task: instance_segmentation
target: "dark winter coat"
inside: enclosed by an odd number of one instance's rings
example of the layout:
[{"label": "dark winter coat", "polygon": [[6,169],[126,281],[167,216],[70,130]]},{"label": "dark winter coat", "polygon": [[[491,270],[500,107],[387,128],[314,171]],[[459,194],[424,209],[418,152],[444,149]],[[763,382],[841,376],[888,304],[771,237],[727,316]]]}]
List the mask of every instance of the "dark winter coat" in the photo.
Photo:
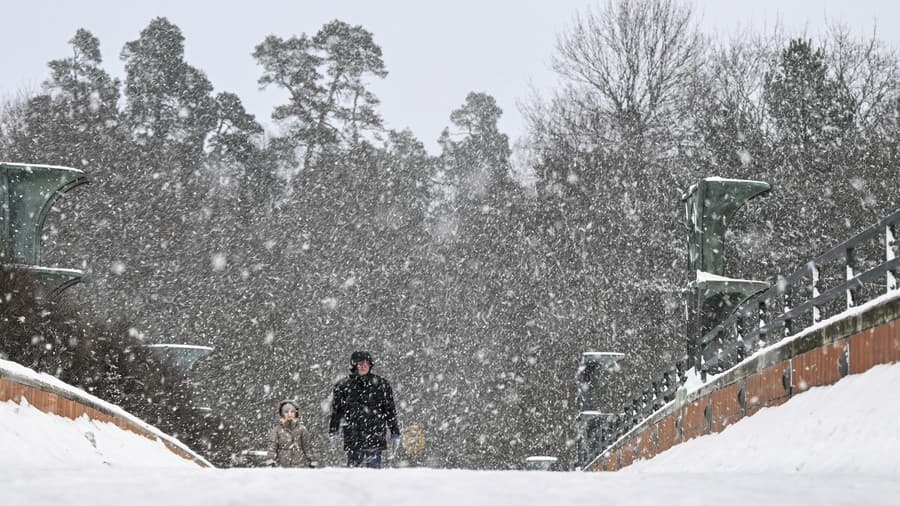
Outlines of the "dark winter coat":
[{"label": "dark winter coat", "polygon": [[400,435],[391,386],[387,380],[377,375],[370,373],[363,376],[353,373],[334,386],[329,432],[333,434],[338,432],[343,418],[344,423],[343,432],[344,450],[357,450],[386,449],[386,431],[390,430],[391,435]]},{"label": "dark winter coat", "polygon": [[296,420],[285,421],[283,420],[270,431],[269,438],[268,459],[281,467],[315,467],[317,460],[312,449],[311,436],[308,430]]}]

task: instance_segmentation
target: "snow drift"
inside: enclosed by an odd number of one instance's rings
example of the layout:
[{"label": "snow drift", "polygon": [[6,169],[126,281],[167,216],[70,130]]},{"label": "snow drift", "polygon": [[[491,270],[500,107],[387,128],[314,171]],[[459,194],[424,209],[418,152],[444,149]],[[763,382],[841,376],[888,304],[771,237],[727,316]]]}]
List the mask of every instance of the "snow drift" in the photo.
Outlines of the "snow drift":
[{"label": "snow drift", "polygon": [[[0,400],[0,467],[77,468],[115,465],[129,467],[186,465],[195,467],[198,463],[209,465],[207,461],[174,438],[116,406],[45,373],[40,373],[14,362],[0,359],[0,378],[36,389],[60,394],[85,406],[91,406],[127,424],[147,436],[123,429],[112,423],[91,419],[86,414],[74,420],[63,416],[45,412],[32,405],[23,397],[19,402]],[[195,462],[180,457],[167,447],[166,443],[190,456]]]},{"label": "snow drift", "polygon": [[196,467],[196,464],[173,453],[159,439],[153,440],[120,428],[112,423],[91,420],[86,415],[73,420],[57,415],[45,413],[30,405],[23,399],[20,405],[11,401],[0,402],[0,461],[0,467],[81,468],[112,466],[122,467],[179,466]]},{"label": "snow drift", "polygon": [[900,475],[900,383],[900,364],[879,365],[863,373],[846,377],[833,385],[813,388],[779,406],[763,409],[718,433],[700,437],[678,445],[651,459],[636,462],[620,471],[625,473],[716,472],[841,473],[867,473]]}]

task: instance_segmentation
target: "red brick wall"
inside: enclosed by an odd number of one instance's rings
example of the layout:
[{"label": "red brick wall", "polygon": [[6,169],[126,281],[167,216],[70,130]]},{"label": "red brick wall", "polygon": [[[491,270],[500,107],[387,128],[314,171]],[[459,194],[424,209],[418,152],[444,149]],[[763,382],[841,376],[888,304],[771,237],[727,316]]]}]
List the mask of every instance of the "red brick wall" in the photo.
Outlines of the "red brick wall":
[{"label": "red brick wall", "polygon": [[875,365],[900,361],[900,320],[895,320],[887,324],[856,334],[850,338],[850,374],[862,373]]},{"label": "red brick wall", "polygon": [[637,443],[638,453],[638,457],[641,459],[650,459],[658,453],[657,437],[656,436],[656,426],[651,426],[639,434]]},{"label": "red brick wall", "polygon": [[684,408],[682,418],[682,432],[683,440],[686,441],[705,434],[709,433],[709,426],[706,417],[706,409],[709,404],[709,396],[693,401]]},{"label": "red brick wall", "polygon": [[617,471],[620,467],[620,451],[616,451],[610,455],[610,459],[607,470],[612,471]]},{"label": "red brick wall", "polygon": [[848,339],[841,340],[833,342],[791,358],[792,372],[792,386],[798,393],[815,386],[832,384],[840,380],[842,376],[839,371],[839,360],[848,345]]},{"label": "red brick wall", "polygon": [[657,424],[658,443],[657,450],[660,453],[681,442],[681,437],[676,426],[680,413],[674,413],[667,416]]},{"label": "red brick wall", "polygon": [[746,417],[755,414],[760,408],[778,405],[786,401],[789,396],[789,390],[786,390],[783,382],[784,375],[790,366],[789,362],[782,362],[769,367],[758,373],[750,375],[745,379],[746,389],[745,397],[746,401]]},{"label": "red brick wall", "polygon": [[742,381],[724,388],[715,392],[710,395],[711,415],[711,432],[719,432],[728,426],[734,423],[744,416],[743,409],[739,401],[739,394],[745,385]]},{"label": "red brick wall", "polygon": [[633,463],[634,459],[634,441],[632,438],[620,451],[620,466],[623,467],[627,466]]}]

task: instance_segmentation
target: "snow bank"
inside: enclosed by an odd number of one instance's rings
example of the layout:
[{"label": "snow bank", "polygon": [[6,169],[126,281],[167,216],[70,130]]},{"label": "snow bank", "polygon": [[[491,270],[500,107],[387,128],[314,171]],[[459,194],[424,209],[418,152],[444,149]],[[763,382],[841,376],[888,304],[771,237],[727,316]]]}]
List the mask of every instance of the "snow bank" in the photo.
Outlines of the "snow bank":
[{"label": "snow bank", "polygon": [[765,408],[718,433],[705,436],[683,443],[649,460],[637,462],[618,472],[623,473],[720,472],[841,473],[864,473],[900,475],[900,392],[900,364],[877,366],[864,373],[847,377],[833,385],[813,388],[777,407]]},{"label": "snow bank", "polygon": [[196,468],[196,464],[174,454],[158,439],[152,440],[121,428],[111,423],[96,421],[83,416],[75,420],[44,412],[30,405],[23,399],[21,405],[10,401],[0,403],[0,467],[63,468],[84,468],[109,466],[124,467],[182,466]]},{"label": "snow bank", "polygon": [[[98,427],[104,427],[104,433],[110,430],[106,425],[119,431],[110,441],[123,437],[136,439],[136,447],[141,447],[139,443],[146,442],[164,449],[165,445],[160,440],[164,441],[207,466],[212,467],[210,463],[175,438],[161,431],[124,410],[120,407],[102,400],[78,388],[68,384],[51,375],[40,373],[12,361],[0,360],[0,377],[19,383],[36,387],[46,391],[56,392],[75,400],[86,406],[92,407],[127,422],[132,426],[157,439],[152,441],[146,437],[119,428],[112,424],[95,421],[83,416],[85,423],[94,424]],[[52,417],[53,423],[60,422],[65,424],[82,423],[80,419],[73,421],[67,418],[55,415],[49,415],[30,405],[22,398],[22,410],[17,411],[4,408],[0,409],[0,430],[7,426],[12,427],[17,426],[20,422],[13,419],[20,415],[27,416],[24,410],[29,410]],[[0,434],[0,448],[7,449],[7,430]],[[22,426],[20,433],[26,437],[35,436],[27,427]],[[173,457],[190,465],[196,465],[176,455],[170,451],[165,450]],[[23,439],[18,442],[19,446],[30,444],[31,439]],[[7,451],[0,455],[0,464],[5,462]],[[89,438],[86,434],[92,430],[86,430],[81,433],[82,439]],[[0,406],[7,404],[18,407],[14,402],[0,402]],[[105,450],[116,452],[106,447]],[[83,443],[79,440],[77,447]],[[72,434],[64,431],[60,433]],[[156,458],[149,461],[155,462]]]},{"label": "snow bank", "polygon": [[200,505],[259,506],[322,506],[345,505],[424,506],[692,506],[704,505],[757,506],[763,505],[820,506],[826,505],[896,506],[900,483],[894,476],[846,474],[833,475],[765,473],[732,474],[724,473],[627,474],[615,473],[432,470],[424,469],[353,470],[345,469],[186,469],[182,468],[120,469],[106,469],[29,471],[13,469],[0,476],[0,499],[4,505],[59,506],[89,504],[93,506],[196,506]]}]

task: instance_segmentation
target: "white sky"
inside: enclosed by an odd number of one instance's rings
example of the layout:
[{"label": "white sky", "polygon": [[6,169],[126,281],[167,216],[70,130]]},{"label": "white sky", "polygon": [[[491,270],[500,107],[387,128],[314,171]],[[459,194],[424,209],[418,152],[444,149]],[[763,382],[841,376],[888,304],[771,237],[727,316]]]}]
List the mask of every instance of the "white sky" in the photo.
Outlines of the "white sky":
[{"label": "white sky", "polygon": [[[367,28],[382,48],[389,75],[371,87],[382,102],[381,111],[388,128],[411,128],[431,152],[437,150],[436,139],[449,121],[449,112],[461,105],[468,91],[481,91],[494,95],[505,112],[500,127],[514,140],[524,132],[516,102],[530,96],[532,88],[545,91],[553,88],[557,79],[549,68],[557,34],[566,28],[576,12],[599,4],[588,0],[457,0],[442,2],[415,0],[348,0],[340,1],[280,0],[159,1],[125,2],[118,0],[20,0],[3,3],[0,46],[0,98],[13,96],[21,90],[37,90],[48,74],[46,62],[69,55],[67,42],[79,27],[88,29],[101,40],[105,68],[119,78],[124,74],[118,56],[125,42],[135,39],[153,17],[164,16],[181,28],[186,38],[186,61],[206,72],[217,91],[237,92],[249,111],[267,126],[272,108],[285,100],[275,88],[260,91],[256,83],[261,71],[251,56],[254,47],[271,33],[285,38],[302,33],[313,34],[325,23],[335,18]],[[900,16],[900,4],[891,0],[752,0],[692,0],[705,32],[725,37],[741,29],[763,30],[779,21],[792,33],[818,34],[827,22],[843,22],[859,33],[869,33],[877,22],[881,38],[900,47],[900,35],[892,26]]]}]

